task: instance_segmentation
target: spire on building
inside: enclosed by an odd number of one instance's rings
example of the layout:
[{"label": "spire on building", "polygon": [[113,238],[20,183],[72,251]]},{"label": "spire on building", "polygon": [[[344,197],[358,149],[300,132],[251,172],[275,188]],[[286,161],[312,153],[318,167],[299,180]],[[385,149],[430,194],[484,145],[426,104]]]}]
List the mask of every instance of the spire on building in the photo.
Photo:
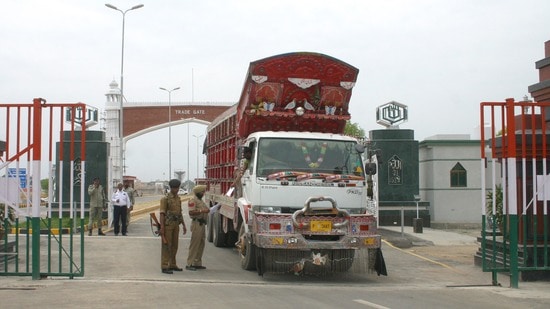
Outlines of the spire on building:
[{"label": "spire on building", "polygon": [[109,85],[110,88],[106,94],[105,94],[107,98],[107,105],[113,105],[117,104],[121,101],[119,100],[121,92],[118,84],[114,79]]}]

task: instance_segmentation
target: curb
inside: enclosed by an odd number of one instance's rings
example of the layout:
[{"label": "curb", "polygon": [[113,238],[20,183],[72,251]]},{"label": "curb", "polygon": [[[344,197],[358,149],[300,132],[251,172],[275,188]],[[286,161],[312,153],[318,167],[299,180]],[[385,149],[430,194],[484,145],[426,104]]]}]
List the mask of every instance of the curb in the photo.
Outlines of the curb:
[{"label": "curb", "polygon": [[[64,228],[60,229],[56,228],[53,228],[49,230],[47,229],[40,229],[40,235],[44,235],[48,234],[48,231],[51,231],[51,234],[55,235],[66,234],[70,234],[72,229],[70,228]],[[21,228],[17,229],[12,227],[9,234],[32,234],[32,229]]]}]

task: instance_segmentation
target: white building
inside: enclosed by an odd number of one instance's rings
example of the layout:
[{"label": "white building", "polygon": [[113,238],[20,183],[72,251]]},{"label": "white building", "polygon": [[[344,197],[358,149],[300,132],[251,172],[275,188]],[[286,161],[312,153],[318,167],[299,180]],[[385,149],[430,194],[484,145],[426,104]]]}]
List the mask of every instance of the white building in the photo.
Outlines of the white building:
[{"label": "white building", "polygon": [[[481,226],[482,212],[482,196],[486,194],[481,192],[482,176],[482,168],[480,150],[480,140],[471,140],[469,134],[455,134],[451,135],[437,135],[430,137],[419,143],[419,188],[422,200],[430,202],[431,227],[476,227]],[[484,165],[485,178],[490,182],[492,170],[491,164]],[[496,170],[500,169],[497,163]]]}]

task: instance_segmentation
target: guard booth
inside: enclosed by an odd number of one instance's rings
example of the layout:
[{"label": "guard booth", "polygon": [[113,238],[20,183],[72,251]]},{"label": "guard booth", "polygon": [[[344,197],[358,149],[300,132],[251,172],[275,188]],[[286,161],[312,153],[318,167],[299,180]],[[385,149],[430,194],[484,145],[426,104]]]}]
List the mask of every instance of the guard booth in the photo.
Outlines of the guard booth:
[{"label": "guard booth", "polygon": [[[78,169],[85,172],[86,164],[86,126],[94,121],[89,117],[94,110],[81,103],[49,103],[40,98],[35,98],[32,103],[0,103],[0,136],[5,136],[5,143],[0,155],[0,204],[3,234],[0,239],[0,276],[31,276],[35,280],[51,276],[79,277],[84,275],[84,186],[77,187],[80,191],[76,200],[75,186],[71,186]],[[53,207],[54,183],[56,188],[61,192],[67,189],[69,202],[69,213],[64,215],[61,207]],[[62,138],[67,131],[66,143],[61,143],[61,149],[56,150],[56,143]],[[77,131],[81,137],[81,141],[77,147],[75,136]],[[68,161],[67,165],[57,164],[56,153],[59,154],[59,162]],[[63,169],[69,169],[68,178],[64,180]],[[63,115],[70,115],[68,123]],[[59,193],[59,198],[63,200],[63,195]]]},{"label": "guard booth", "polygon": [[[509,273],[512,287],[517,288],[519,279],[528,280],[543,277],[549,277],[550,271],[550,236],[549,208],[550,204],[550,126],[546,119],[550,119],[550,102],[515,102],[512,98],[502,102],[483,102],[480,107],[481,123],[481,140],[482,198],[482,227],[481,250],[477,257],[481,262],[484,271],[493,273],[493,284],[498,284],[497,273]],[[493,173],[487,176],[484,171],[489,164],[493,166]]]}]

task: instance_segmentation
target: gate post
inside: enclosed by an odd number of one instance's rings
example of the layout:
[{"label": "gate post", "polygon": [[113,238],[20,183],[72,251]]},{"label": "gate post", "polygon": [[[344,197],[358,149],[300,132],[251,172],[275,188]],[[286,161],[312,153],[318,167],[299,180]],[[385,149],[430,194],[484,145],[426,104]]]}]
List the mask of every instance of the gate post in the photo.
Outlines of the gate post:
[{"label": "gate post", "polygon": [[509,239],[510,243],[510,284],[512,288],[518,288],[518,220],[517,215],[518,211],[517,204],[517,193],[516,154],[515,117],[515,103],[513,98],[506,99],[506,118],[507,150],[507,175],[506,175],[508,187],[506,191],[508,192],[508,207],[507,212],[509,217],[510,229],[510,235]]},{"label": "gate post", "polygon": [[[33,119],[32,128],[33,132],[32,151],[32,168],[33,172],[32,179],[32,255],[32,279],[36,280],[40,279],[40,195],[41,191],[40,182],[41,141],[42,115],[42,103],[45,103],[45,100],[40,98],[35,98],[33,101]],[[29,131],[31,127],[30,122],[28,125]]]}]

